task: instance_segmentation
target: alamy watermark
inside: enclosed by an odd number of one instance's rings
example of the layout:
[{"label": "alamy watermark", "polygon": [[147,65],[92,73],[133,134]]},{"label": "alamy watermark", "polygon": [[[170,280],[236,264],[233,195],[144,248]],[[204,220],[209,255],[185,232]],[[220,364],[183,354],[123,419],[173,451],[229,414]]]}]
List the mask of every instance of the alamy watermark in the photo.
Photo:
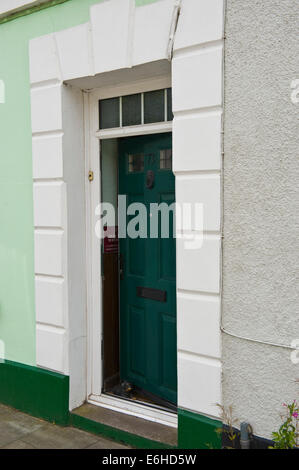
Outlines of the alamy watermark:
[{"label": "alamy watermark", "polygon": [[296,365],[299,364],[299,339],[294,339],[291,343],[291,347],[295,349],[291,352],[291,362]]},{"label": "alamy watermark", "polygon": [[291,83],[291,89],[293,90],[291,93],[291,100],[293,104],[298,104],[299,102],[299,79],[293,79]]},{"label": "alamy watermark", "polygon": [[108,238],[114,238],[116,234],[113,228],[118,226],[118,238],[129,238],[133,239],[142,238],[171,238],[184,239],[184,248],[193,250],[199,249],[203,246],[204,224],[204,205],[201,203],[190,204],[192,203],[173,203],[169,205],[166,203],[152,203],[148,205],[137,202],[127,205],[127,196],[121,194],[118,198],[118,214],[111,203],[102,203],[98,205],[95,211],[95,215],[100,217],[96,224],[95,229],[96,236],[101,239],[107,236],[106,226],[113,229],[108,232]]}]

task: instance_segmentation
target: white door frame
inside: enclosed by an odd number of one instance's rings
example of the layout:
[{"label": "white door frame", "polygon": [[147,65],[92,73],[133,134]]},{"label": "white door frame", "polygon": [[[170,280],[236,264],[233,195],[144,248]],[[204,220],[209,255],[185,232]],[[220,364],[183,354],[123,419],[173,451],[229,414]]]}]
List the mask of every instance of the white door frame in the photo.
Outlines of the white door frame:
[{"label": "white door frame", "polygon": [[[87,265],[87,400],[92,403],[129,414],[176,427],[178,422],[175,414],[145,406],[128,402],[121,399],[109,397],[102,393],[103,377],[102,343],[103,335],[102,282],[101,255],[101,240],[96,237],[95,228],[98,218],[95,214],[96,208],[101,201],[100,147],[100,140],[105,139],[168,132],[172,132],[172,122],[165,122],[99,131],[98,126],[99,107],[98,103],[100,99],[122,96],[130,94],[167,88],[171,87],[171,77],[160,77],[158,78],[133,82],[128,85],[97,89],[84,93],[85,148],[86,160],[85,168],[86,174],[86,193]],[[91,184],[88,180],[89,171],[93,172],[94,178]]]}]

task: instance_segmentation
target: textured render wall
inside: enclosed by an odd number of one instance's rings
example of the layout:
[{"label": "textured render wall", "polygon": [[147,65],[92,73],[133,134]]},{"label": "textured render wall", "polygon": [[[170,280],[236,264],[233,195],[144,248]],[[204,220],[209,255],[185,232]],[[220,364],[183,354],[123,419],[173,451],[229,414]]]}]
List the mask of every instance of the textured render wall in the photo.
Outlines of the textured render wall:
[{"label": "textured render wall", "polygon": [[[299,220],[298,105],[291,103],[291,81],[298,78],[298,25],[299,3],[292,0],[272,0],[265,2],[258,0],[227,0],[225,70],[225,135],[224,184],[223,322],[226,329],[251,338],[289,344],[293,338],[299,338]],[[252,343],[230,337],[223,334],[223,384],[224,404],[233,404],[236,418],[249,420],[257,434],[268,438],[280,422],[281,403],[299,397],[299,385],[294,384],[294,379],[299,377],[299,366],[291,363],[289,350]]]}]

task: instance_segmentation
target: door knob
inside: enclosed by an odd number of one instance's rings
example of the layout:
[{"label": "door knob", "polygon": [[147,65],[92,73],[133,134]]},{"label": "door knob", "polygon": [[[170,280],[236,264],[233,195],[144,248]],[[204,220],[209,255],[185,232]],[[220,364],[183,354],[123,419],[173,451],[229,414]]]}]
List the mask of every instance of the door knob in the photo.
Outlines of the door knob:
[{"label": "door knob", "polygon": [[154,186],[155,176],[154,171],[150,170],[147,171],[146,182],[146,188],[148,189],[152,189]]}]

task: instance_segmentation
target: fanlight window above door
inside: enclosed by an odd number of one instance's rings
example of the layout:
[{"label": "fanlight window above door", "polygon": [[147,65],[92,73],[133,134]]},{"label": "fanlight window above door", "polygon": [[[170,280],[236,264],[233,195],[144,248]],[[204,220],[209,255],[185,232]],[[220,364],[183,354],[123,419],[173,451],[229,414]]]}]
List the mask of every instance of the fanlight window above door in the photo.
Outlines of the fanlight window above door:
[{"label": "fanlight window above door", "polygon": [[100,129],[108,129],[132,126],[155,123],[173,121],[171,88],[158,90],[106,99],[99,100],[99,115]]}]

